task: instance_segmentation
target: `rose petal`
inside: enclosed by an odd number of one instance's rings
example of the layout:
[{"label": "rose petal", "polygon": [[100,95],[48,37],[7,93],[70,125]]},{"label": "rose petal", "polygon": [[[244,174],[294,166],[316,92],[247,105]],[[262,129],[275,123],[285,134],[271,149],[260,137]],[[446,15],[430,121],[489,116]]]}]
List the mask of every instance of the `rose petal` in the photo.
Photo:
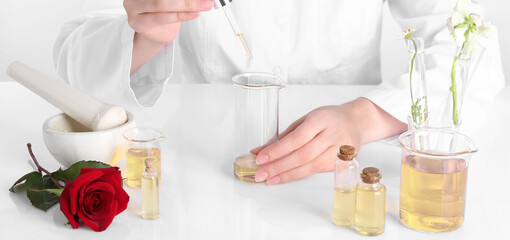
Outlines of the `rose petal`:
[{"label": "rose petal", "polygon": [[83,174],[82,174],[77,177],[72,181],[66,184],[65,188],[69,190],[71,202],[70,200],[70,207],[72,215],[77,213],[78,205],[77,207],[78,201],[78,193],[82,187],[83,186],[87,186],[89,182],[93,181],[100,177],[103,174],[99,171],[94,171]]},{"label": "rose petal", "polygon": [[112,184],[111,185],[115,190],[115,198],[119,205],[117,214],[118,214],[126,209],[129,201],[129,196],[125,191],[120,183],[116,183],[115,177],[113,176],[103,176],[99,179],[102,181],[105,181]]},{"label": "rose petal", "polygon": [[71,201],[70,196],[69,189],[65,188],[59,198],[60,208],[62,212],[66,217],[70,223],[73,229],[77,229],[79,226],[79,220],[77,215],[73,215],[71,212],[70,206],[69,202]]},{"label": "rose petal", "polygon": [[108,228],[116,214],[114,214],[117,210],[117,203],[114,201],[111,208],[108,212],[111,213],[104,218],[99,221],[94,221],[85,217],[83,213],[79,212],[78,214],[79,216],[87,226],[88,226],[93,230],[97,232],[103,231]]},{"label": "rose petal", "polygon": [[[115,202],[114,195],[115,197],[115,190],[111,184],[101,181],[97,181],[93,183],[86,187],[84,194],[80,200],[80,207],[81,211],[89,218],[93,220],[101,219],[108,215],[112,204]],[[100,198],[101,204],[93,209],[87,207],[89,206],[88,202],[91,201],[91,198]]]},{"label": "rose petal", "polygon": [[96,170],[99,171],[103,172],[103,175],[106,176],[114,176],[116,181],[120,184],[122,184],[122,180],[121,173],[118,167],[111,167],[109,168],[104,168],[100,169],[94,168],[85,168],[81,170],[82,172],[83,173],[84,173]]},{"label": "rose petal", "polygon": [[119,169],[118,167],[110,167],[108,168],[82,168],[81,170],[81,174],[86,173],[92,171],[100,171],[104,173],[102,174],[109,175],[113,175],[117,173]]}]

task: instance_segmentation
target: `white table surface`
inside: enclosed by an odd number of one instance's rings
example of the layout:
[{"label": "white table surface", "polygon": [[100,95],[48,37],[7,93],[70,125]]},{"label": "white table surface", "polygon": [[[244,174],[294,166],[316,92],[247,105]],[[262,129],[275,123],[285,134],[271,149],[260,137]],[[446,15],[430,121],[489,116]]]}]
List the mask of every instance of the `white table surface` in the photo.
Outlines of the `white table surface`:
[{"label": "white table surface", "polygon": [[[60,111],[15,82],[8,82],[0,84],[0,227],[1,239],[28,239],[36,236],[51,239],[237,239],[367,239],[351,229],[336,227],[330,220],[333,202],[333,173],[322,173],[297,181],[281,185],[250,184],[238,181],[232,175],[233,150],[230,145],[233,128],[233,87],[229,85],[168,85],[161,106],[147,110],[126,106],[137,115],[138,122],[142,124],[161,125],[168,139],[163,144],[163,179],[161,185],[161,217],[156,220],[144,220],[139,215],[140,190],[124,187],[131,197],[128,209],[116,217],[108,229],[101,233],[94,232],[83,224],[76,230],[64,225],[67,221],[57,206],[45,212],[32,207],[24,194],[12,194],[8,190],[16,179],[34,169],[26,148],[26,143],[31,142],[35,153],[41,164],[51,171],[62,167],[52,157],[45,147],[41,133],[43,120]],[[509,239],[507,231],[510,227],[510,189],[509,185],[510,163],[508,148],[510,109],[510,88],[506,87],[500,94],[490,111],[488,120],[480,120],[483,127],[470,133],[480,150],[470,161],[465,222],[461,228],[452,232],[436,234],[420,232],[406,228],[398,221],[398,207],[400,164],[400,147],[378,142],[363,145],[358,158],[361,167],[374,166],[380,168],[383,175],[382,182],[387,188],[387,212],[385,233],[371,239]],[[294,120],[318,106],[343,103],[373,88],[373,86],[289,86],[281,91],[281,131]]]}]

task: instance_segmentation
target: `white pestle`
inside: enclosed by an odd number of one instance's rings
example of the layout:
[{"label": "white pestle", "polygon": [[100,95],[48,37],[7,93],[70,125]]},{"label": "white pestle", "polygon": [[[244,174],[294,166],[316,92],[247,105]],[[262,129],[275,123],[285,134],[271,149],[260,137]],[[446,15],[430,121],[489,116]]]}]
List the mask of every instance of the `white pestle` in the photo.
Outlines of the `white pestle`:
[{"label": "white pestle", "polygon": [[7,69],[7,74],[21,84],[41,97],[61,110],[69,116],[93,131],[98,131],[113,128],[121,125],[127,122],[127,116],[125,111],[122,107],[109,105],[103,103],[57,79],[53,78],[30,67],[20,62],[12,62]]}]

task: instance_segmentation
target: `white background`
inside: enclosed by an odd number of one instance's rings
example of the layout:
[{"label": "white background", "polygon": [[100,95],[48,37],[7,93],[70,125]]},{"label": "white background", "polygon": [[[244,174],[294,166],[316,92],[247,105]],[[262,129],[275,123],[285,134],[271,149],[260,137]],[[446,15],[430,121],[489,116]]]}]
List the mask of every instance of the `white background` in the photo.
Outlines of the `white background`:
[{"label": "white background", "polygon": [[[15,60],[21,61],[37,68],[43,72],[56,76],[53,65],[53,42],[56,37],[63,22],[81,13],[92,10],[102,5],[106,7],[121,6],[123,0],[1,0],[0,5],[0,81],[8,81],[12,80],[5,74],[8,64]],[[400,36],[400,29],[394,21],[386,8],[384,14],[382,49],[382,61],[383,79],[396,77],[407,70],[407,59],[406,48],[402,41],[395,40]],[[498,0],[479,0],[487,9],[493,23],[499,27],[499,36],[502,53],[503,68],[508,84],[510,83],[510,43],[510,2]]]}]

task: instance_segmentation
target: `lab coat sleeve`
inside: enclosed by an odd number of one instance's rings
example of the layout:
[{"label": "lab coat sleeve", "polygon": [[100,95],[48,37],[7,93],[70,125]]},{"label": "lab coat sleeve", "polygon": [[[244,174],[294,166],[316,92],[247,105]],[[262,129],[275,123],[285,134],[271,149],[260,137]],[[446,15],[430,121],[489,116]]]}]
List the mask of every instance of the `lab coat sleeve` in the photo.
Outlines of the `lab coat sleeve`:
[{"label": "lab coat sleeve", "polygon": [[[447,19],[451,16],[455,2],[440,0],[433,1],[429,0],[412,1],[406,0],[388,0],[391,13],[402,29],[416,29],[414,36],[423,38],[425,43],[425,60],[429,112],[437,111],[443,100],[447,96],[451,82],[450,75],[454,55],[457,47],[446,26]],[[482,110],[488,111],[490,104],[498,93],[504,86],[504,78],[501,65],[499,46],[497,38],[497,29],[494,28],[493,34],[484,44],[486,51],[467,89],[462,108],[462,116],[463,126],[470,125],[475,121],[479,121]],[[409,74],[403,74],[400,78],[384,81],[373,91],[368,93],[364,96],[393,116],[403,122],[407,123],[407,118],[410,114]],[[479,6],[475,6],[474,12],[478,12],[484,18],[488,17]]]},{"label": "lab coat sleeve", "polygon": [[171,77],[173,64],[173,43],[167,45],[154,57],[130,77],[130,72],[134,32],[127,22],[127,17],[122,8],[113,10],[105,10],[87,14],[68,21],[63,25],[54,45],[54,64],[60,77],[74,87],[104,102],[121,105],[139,105],[145,107],[151,107],[156,104],[162,93],[165,85]]}]

